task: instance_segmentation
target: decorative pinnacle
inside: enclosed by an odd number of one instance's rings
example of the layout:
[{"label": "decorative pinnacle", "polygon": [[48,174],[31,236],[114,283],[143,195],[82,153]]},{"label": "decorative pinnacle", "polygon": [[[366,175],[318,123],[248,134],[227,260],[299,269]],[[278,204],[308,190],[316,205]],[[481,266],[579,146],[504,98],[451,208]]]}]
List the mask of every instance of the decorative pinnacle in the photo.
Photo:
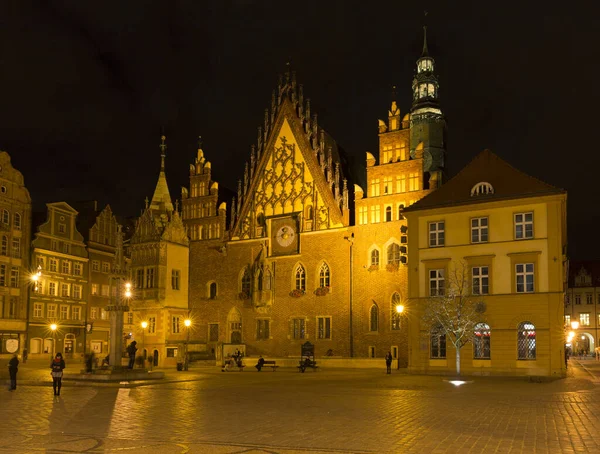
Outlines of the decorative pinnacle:
[{"label": "decorative pinnacle", "polygon": [[198,149],[202,149],[202,140],[201,136],[198,136],[198,142],[197,140]]},{"label": "decorative pinnacle", "polygon": [[165,144],[166,136],[162,134],[161,139],[161,145],[160,143],[159,147],[161,150],[161,171],[164,171],[165,167],[165,161],[166,151],[167,145]]}]

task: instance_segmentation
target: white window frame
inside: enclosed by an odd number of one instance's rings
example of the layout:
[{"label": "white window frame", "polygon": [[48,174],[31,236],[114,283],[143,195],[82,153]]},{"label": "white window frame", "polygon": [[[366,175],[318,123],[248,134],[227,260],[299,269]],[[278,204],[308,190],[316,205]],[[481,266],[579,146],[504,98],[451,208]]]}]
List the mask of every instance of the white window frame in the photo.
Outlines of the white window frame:
[{"label": "white window frame", "polygon": [[429,269],[428,272],[429,292],[429,296],[443,296],[445,293],[445,271],[442,267],[441,269]]},{"label": "white window frame", "polygon": [[[471,218],[471,243],[487,243],[489,240],[489,221],[488,217],[481,217],[477,218]],[[485,236],[485,239],[482,238]]]},{"label": "white window frame", "polygon": [[588,312],[584,313],[580,313],[579,315],[579,318],[580,326],[590,326],[590,313]]},{"label": "white window frame", "polygon": [[[482,265],[484,266],[476,266],[472,267],[472,291],[473,295],[489,295],[489,266]],[[477,292],[476,289],[480,289]]]},{"label": "white window frame", "polygon": [[[516,293],[535,293],[535,267],[534,263],[519,263],[515,265],[515,277]],[[528,284],[532,285],[531,286],[531,290],[528,289]],[[520,278],[523,279],[521,283],[519,282]]]},{"label": "white window frame", "polygon": [[[529,239],[534,238],[534,214],[532,210],[528,212],[516,213],[514,215],[514,235],[516,240]],[[531,220],[527,220],[528,216],[530,216]],[[530,231],[528,234],[528,227],[530,227]]]},{"label": "white window frame", "polygon": [[81,320],[81,307],[77,306],[73,306],[72,309],[71,314],[72,312],[72,319],[75,320]]},{"label": "white window frame", "polygon": [[33,317],[36,318],[42,318],[43,316],[43,303],[34,303],[33,312]]},{"label": "white window frame", "polygon": [[428,237],[429,247],[445,247],[445,221],[435,221],[428,223]]},{"label": "white window frame", "polygon": [[172,326],[171,324],[173,334],[179,334],[181,330],[181,317],[179,316],[172,316]]}]

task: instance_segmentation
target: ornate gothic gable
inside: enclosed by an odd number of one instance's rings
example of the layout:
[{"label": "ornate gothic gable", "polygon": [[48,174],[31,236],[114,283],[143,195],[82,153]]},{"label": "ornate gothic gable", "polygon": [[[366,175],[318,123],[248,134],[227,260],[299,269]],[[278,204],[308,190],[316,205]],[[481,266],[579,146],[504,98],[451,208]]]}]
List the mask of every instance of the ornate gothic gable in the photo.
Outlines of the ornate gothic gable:
[{"label": "ornate gothic gable", "polygon": [[252,147],[250,163],[246,165],[243,183],[239,180],[237,199],[233,201],[231,212],[231,238],[258,238],[266,236],[265,221],[267,217],[295,213],[299,218],[301,231],[326,229],[348,225],[348,195],[347,182],[343,175],[337,144],[318,126],[316,114],[311,121],[309,100],[304,104],[302,86],[296,87],[295,77],[287,73],[285,85],[280,84],[273,96],[271,110],[265,112],[264,132],[260,127],[257,147]]},{"label": "ornate gothic gable", "polygon": [[131,239],[131,243],[134,244],[159,241],[161,237],[161,231],[157,226],[156,221],[153,216],[152,210],[147,208],[137,221],[135,231]]},{"label": "ornate gothic gable", "polygon": [[171,218],[170,222],[166,226],[161,236],[161,239],[167,241],[180,244],[187,246],[189,245],[189,239],[187,235],[186,229],[181,218],[181,217],[177,211],[174,211]]}]

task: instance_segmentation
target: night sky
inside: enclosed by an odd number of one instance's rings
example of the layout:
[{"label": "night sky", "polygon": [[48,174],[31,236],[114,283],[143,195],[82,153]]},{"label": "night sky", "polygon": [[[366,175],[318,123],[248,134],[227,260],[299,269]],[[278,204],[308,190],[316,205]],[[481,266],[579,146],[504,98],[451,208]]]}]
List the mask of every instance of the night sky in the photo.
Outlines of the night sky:
[{"label": "night sky", "polygon": [[386,119],[392,86],[397,85],[399,106],[404,115],[411,106],[411,82],[422,45],[423,9],[427,9],[429,51],[436,61],[442,108],[448,120],[448,173],[452,176],[484,148],[489,148],[521,170],[568,191],[570,258],[600,258],[600,240],[588,230],[599,223],[600,185],[595,184],[599,164],[597,140],[600,8],[596,2],[576,2],[555,7],[549,2],[473,2],[327,1],[274,2],[261,0],[167,1],[119,2],[0,2],[0,149],[10,152],[14,164],[23,174],[38,211],[48,202],[97,199],[122,215],[138,215],[147,196],[151,198],[158,174],[161,126],[167,137],[167,176],[173,197],[180,197],[180,186],[188,184],[188,166],[195,157],[197,137],[202,134],[205,155],[213,164],[213,178],[223,186],[235,188],[256,137],[278,76],[289,60],[320,123],[350,155],[362,161],[365,151],[377,151],[377,118]]}]

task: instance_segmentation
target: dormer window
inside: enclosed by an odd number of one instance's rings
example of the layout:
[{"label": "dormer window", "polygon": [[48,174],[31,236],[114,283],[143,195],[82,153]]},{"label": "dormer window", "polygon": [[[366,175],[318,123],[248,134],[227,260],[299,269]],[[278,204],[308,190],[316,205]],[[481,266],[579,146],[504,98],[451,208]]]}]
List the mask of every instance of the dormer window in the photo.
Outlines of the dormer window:
[{"label": "dormer window", "polygon": [[487,195],[494,194],[494,190],[492,185],[490,183],[484,182],[480,182],[475,185],[471,190],[471,196]]}]

